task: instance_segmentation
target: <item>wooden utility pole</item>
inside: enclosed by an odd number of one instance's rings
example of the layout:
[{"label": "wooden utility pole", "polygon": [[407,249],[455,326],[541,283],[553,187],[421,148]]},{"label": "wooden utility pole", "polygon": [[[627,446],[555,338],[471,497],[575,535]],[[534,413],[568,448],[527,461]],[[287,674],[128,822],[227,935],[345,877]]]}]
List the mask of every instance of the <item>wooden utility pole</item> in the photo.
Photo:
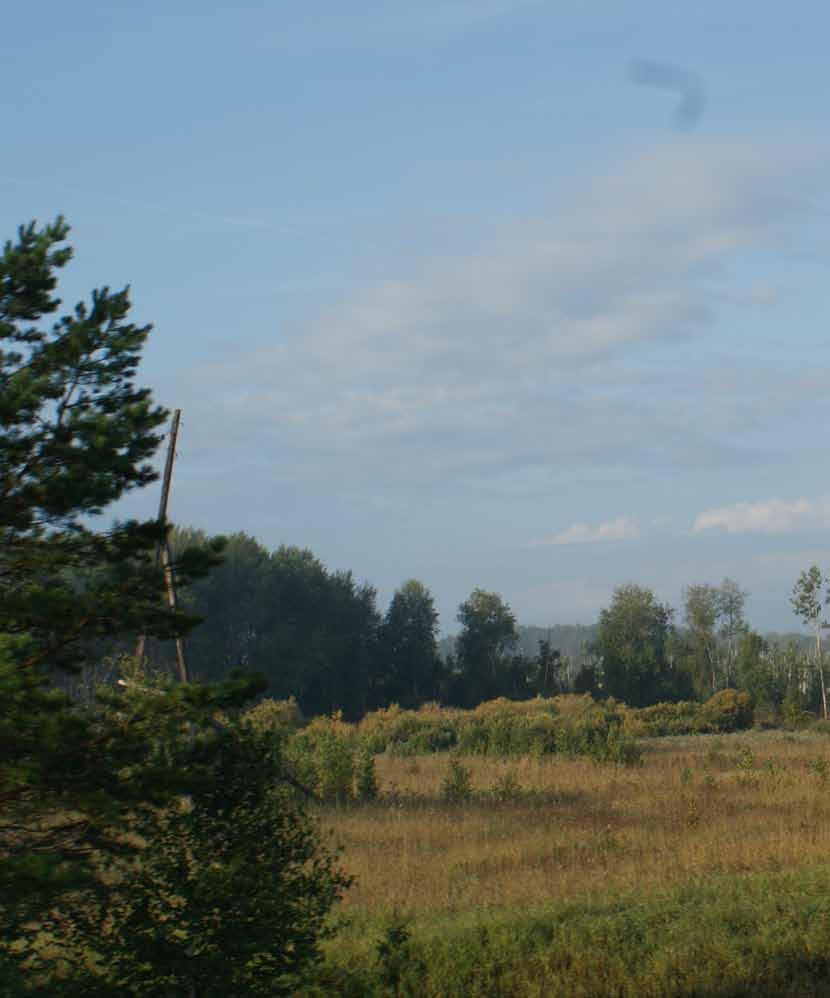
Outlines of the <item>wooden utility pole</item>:
[{"label": "wooden utility pole", "polygon": [[[166,593],[169,607],[175,609],[177,601],[174,576],[170,562],[169,548],[166,539],[161,548],[161,559],[164,573]],[[175,642],[178,670],[180,682],[185,683],[189,681],[188,673],[183,651],[183,645],[180,637],[176,637]]]},{"label": "wooden utility pole", "polygon": [[[156,545],[155,561],[162,564],[164,575],[165,588],[168,605],[173,610],[176,605],[176,593],[166,532],[167,511],[181,410],[175,409],[172,417],[159,506],[158,521],[165,529],[164,539]],[[181,682],[188,682],[188,676],[181,638],[175,639],[179,678]],[[136,658],[144,657],[145,635],[141,634],[138,639],[135,654]]]}]

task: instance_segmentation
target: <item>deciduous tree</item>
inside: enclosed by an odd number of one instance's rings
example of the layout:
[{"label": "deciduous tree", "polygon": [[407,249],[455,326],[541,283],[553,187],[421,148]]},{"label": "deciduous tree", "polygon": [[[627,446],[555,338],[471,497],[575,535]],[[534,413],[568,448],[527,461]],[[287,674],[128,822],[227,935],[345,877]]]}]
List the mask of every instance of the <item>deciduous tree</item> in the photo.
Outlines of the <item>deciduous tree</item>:
[{"label": "deciduous tree", "polygon": [[598,632],[593,648],[602,658],[601,668],[604,692],[637,707],[672,698],[674,683],[666,652],[666,646],[672,623],[673,611],[668,605],[660,603],[651,589],[631,583],[615,588],[611,606],[601,611]]},{"label": "deciduous tree", "polygon": [[439,663],[437,641],[438,615],[432,595],[425,585],[411,578],[394,593],[381,628],[379,669],[377,677],[386,703],[397,702],[406,707],[415,708],[423,701],[434,697],[434,684]]},{"label": "deciduous tree", "polygon": [[808,569],[802,572],[794,586],[790,601],[796,615],[813,630],[815,641],[815,666],[819,676],[823,716],[826,720],[828,716],[827,700],[823,667],[823,657],[821,641],[822,630],[830,626],[827,621],[822,619],[823,606],[830,601],[830,592],[825,595],[825,587],[828,582],[815,564]]},{"label": "deciduous tree", "polygon": [[457,618],[462,627],[456,642],[456,656],[461,672],[466,705],[473,706],[483,700],[499,695],[499,673],[510,663],[507,653],[514,645],[518,636],[515,617],[509,606],[499,594],[476,588],[459,607]]},{"label": "deciduous tree", "polygon": [[700,679],[706,674],[713,693],[717,688],[719,667],[717,639],[717,624],[719,613],[719,595],[716,587],[706,584],[688,586],[684,591],[684,607],[686,622],[691,640],[693,661],[696,673]]},{"label": "deciduous tree", "polygon": [[718,617],[720,622],[719,635],[723,643],[724,681],[725,686],[731,686],[735,679],[735,668],[740,640],[747,630],[744,611],[747,594],[735,581],[727,577],[723,579],[717,590],[717,599]]}]

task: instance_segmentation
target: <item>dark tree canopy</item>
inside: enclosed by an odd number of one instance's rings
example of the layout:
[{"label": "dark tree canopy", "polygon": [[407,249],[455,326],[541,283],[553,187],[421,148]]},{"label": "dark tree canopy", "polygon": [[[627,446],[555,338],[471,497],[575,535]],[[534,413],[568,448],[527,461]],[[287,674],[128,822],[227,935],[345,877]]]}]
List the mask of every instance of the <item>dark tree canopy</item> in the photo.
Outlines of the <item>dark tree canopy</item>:
[{"label": "dark tree canopy", "polygon": [[508,653],[514,646],[517,639],[516,620],[512,610],[499,594],[476,588],[459,607],[457,618],[462,628],[456,642],[456,652],[458,664],[463,680],[466,705],[471,705],[498,694],[500,676],[511,665]]},{"label": "dark tree canopy", "polygon": [[[28,663],[70,668],[83,657],[84,639],[142,631],[168,638],[192,624],[185,615],[168,612],[158,597],[161,578],[152,555],[162,529],[155,521],[119,523],[107,531],[94,530],[94,516],[129,490],[146,485],[158,477],[148,462],[162,439],[157,431],[168,414],[134,381],[141,351],[151,327],[129,323],[128,288],[112,294],[107,287],[92,292],[91,300],[59,316],[60,300],[55,294],[59,270],[71,259],[72,251],[63,245],[69,228],[61,218],[39,229],[34,223],[20,228],[16,242],[7,242],[0,258],[0,633],[16,637],[15,654]],[[203,573],[216,559],[192,551],[185,554],[177,568],[183,581]]]},{"label": "dark tree canopy", "polygon": [[[271,552],[243,532],[229,537],[223,550],[223,563],[207,576],[180,588],[184,608],[206,620],[188,637],[187,650],[195,675],[203,679],[218,679],[234,668],[252,669],[267,676],[271,695],[278,699],[294,696],[306,716],[342,710],[347,719],[355,719],[375,703],[380,619],[373,586],[358,582],[350,572],[332,572],[307,548],[283,545]],[[171,533],[173,553],[210,542],[201,531],[174,529]],[[150,654],[166,666],[170,664],[170,649],[153,645]]]},{"label": "dark tree canopy", "polygon": [[615,588],[611,606],[601,611],[598,633],[593,647],[601,658],[602,684],[604,693],[637,707],[672,698],[672,686],[673,678],[667,654],[667,644],[671,633],[673,612],[670,607],[659,602],[651,589],[630,583]]},{"label": "dark tree canopy", "polygon": [[[173,685],[169,678],[147,676],[142,664],[128,657],[119,669],[126,687],[100,692],[94,705],[74,704],[54,683],[63,670],[75,670],[107,640],[133,639],[140,631],[162,639],[185,633],[198,620],[163,606],[162,576],[153,554],[167,527],[153,520],[96,529],[96,516],[127,491],[153,482],[152,458],[166,414],[134,380],[149,327],[130,324],[127,290],[112,294],[104,288],[44,329],[41,320],[58,312],[57,272],[72,256],[62,244],[69,230],[60,218],[50,226],[24,226],[0,258],[0,984],[3,993],[41,995],[184,994],[197,984],[202,995],[290,994],[315,958],[328,910],[348,883],[317,840],[316,831],[280,783],[284,768],[279,741],[262,739],[239,718],[240,707],[266,689],[262,677],[229,672],[220,683]],[[215,564],[222,540],[205,540],[199,547],[179,546],[174,563],[179,581],[190,586]],[[47,933],[59,944],[46,954],[36,940]]]},{"label": "dark tree canopy", "polygon": [[402,706],[412,708],[435,696],[435,686],[440,667],[437,644],[438,615],[432,594],[421,582],[411,578],[397,589],[391,601],[382,625],[380,645],[381,666],[378,678],[385,703],[397,702]]}]

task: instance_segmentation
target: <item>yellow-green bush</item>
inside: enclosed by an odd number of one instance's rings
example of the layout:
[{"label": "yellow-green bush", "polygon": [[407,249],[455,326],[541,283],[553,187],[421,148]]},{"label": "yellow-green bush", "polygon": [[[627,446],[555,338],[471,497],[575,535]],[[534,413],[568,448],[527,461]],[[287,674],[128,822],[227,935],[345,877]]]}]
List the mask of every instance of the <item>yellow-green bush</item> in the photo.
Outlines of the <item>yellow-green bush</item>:
[{"label": "yellow-green bush", "polygon": [[754,718],[752,698],[745,692],[726,689],[716,693],[704,703],[684,701],[673,703],[660,703],[640,709],[626,709],[623,730],[632,737],[679,735],[706,733],[722,733],[746,729],[752,726]]},{"label": "yellow-green bush", "polygon": [[435,704],[424,705],[418,711],[404,710],[395,703],[389,707],[368,713],[356,726],[361,743],[375,753],[387,751],[393,754],[419,754],[447,750],[455,747],[457,738],[456,721],[459,711],[440,707]]},{"label": "yellow-green bush", "polygon": [[396,704],[369,713],[356,724],[344,722],[339,712],[304,722],[295,701],[263,701],[245,715],[253,726],[282,732],[287,736],[286,753],[295,768],[296,775],[324,800],[343,801],[357,796],[366,797],[366,790],[356,790],[356,758],[384,753],[407,756],[452,751],[462,754],[508,757],[524,755],[581,757],[630,764],[639,760],[636,737],[737,731],[752,726],[752,701],[747,693],[723,689],[705,702],[662,703],[636,710],[614,700],[596,701],[588,694],[516,701],[500,698],[485,702],[468,711],[431,703],[414,710],[405,710]]},{"label": "yellow-green bush", "polygon": [[295,733],[288,743],[286,751],[287,756],[294,765],[299,776],[325,801],[342,803],[354,796],[356,743],[355,726],[343,721],[339,711],[332,715],[314,718],[306,727]]},{"label": "yellow-green bush", "polygon": [[287,731],[298,730],[307,724],[294,697],[290,697],[286,700],[280,701],[268,698],[263,700],[245,712],[243,716],[252,726],[259,730],[270,730],[279,729]]},{"label": "yellow-green bush", "polygon": [[502,698],[482,703],[472,710],[447,709],[433,704],[416,711],[406,711],[395,705],[369,714],[356,726],[360,742],[375,752],[387,752],[398,755],[420,754],[453,749],[466,754],[510,756],[532,754],[588,755],[598,759],[631,760],[634,751],[626,746],[630,739],[621,729],[624,716],[622,708],[612,700],[602,703],[586,695],[522,701],[512,701]]},{"label": "yellow-green bush", "polygon": [[702,711],[707,730],[723,732],[748,729],[752,726],[754,718],[753,702],[751,696],[747,692],[725,689],[716,693],[705,702]]}]

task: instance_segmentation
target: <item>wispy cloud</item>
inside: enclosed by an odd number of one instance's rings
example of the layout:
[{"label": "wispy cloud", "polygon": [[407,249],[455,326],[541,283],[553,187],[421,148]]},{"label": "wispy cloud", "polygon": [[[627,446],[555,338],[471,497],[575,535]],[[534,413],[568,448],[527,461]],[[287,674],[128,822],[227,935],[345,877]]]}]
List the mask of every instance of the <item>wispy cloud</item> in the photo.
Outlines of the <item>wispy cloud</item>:
[{"label": "wispy cloud", "polygon": [[756,250],[777,245],[805,215],[805,205],[780,193],[823,160],[815,145],[774,147],[690,139],[663,144],[576,189],[555,209],[540,205],[533,221],[506,227],[498,239],[464,255],[434,260],[420,269],[396,272],[392,261],[386,278],[359,288],[335,306],[283,333],[276,345],[224,358],[221,364],[194,372],[190,382],[200,386],[192,401],[208,450],[231,435],[282,456],[278,463],[292,478],[338,474],[346,482],[382,481],[385,488],[411,488],[516,475],[519,470],[648,466],[708,467],[738,460],[739,450],[712,413],[723,400],[695,398],[696,418],[688,420],[683,401],[666,389],[667,378],[684,376],[670,367],[648,385],[625,390],[617,381],[640,349],[680,344],[709,335],[718,305],[717,278]]},{"label": "wispy cloud", "polygon": [[734,533],[786,534],[830,525],[830,495],[813,500],[802,498],[786,500],[776,498],[757,502],[742,502],[701,512],[694,520],[693,529],[697,533],[709,530],[715,530]]},{"label": "wispy cloud", "polygon": [[640,532],[637,523],[631,519],[624,516],[619,518],[593,526],[583,523],[575,523],[565,530],[550,538],[537,542],[538,545],[564,545],[618,542],[638,537]]}]

